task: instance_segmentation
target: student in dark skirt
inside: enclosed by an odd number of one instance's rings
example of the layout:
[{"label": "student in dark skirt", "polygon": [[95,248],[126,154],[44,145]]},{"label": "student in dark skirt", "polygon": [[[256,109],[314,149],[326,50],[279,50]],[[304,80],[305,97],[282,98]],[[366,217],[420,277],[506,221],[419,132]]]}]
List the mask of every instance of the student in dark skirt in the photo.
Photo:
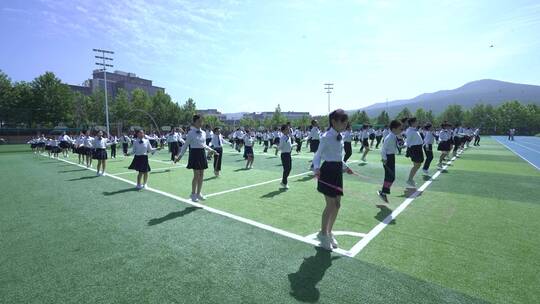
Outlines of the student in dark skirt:
[{"label": "student in dark skirt", "polygon": [[363,154],[361,158],[362,162],[366,162],[366,157],[370,150],[369,137],[370,136],[369,125],[363,125],[361,132],[361,137],[362,143],[361,152],[363,148]]},{"label": "student in dark skirt", "polygon": [[348,122],[348,116],[345,111],[339,109],[329,113],[329,121],[330,127],[320,138],[320,144],[313,158],[314,173],[318,181],[317,190],[324,195],[326,206],[322,214],[321,229],[317,236],[320,242],[320,246],[327,250],[331,250],[338,247],[338,243],[332,232],[334,223],[341,205],[341,196],[343,196],[343,172],[353,173],[343,160],[343,142],[341,132],[346,129]]},{"label": "student in dark skirt", "polygon": [[311,129],[309,133],[308,140],[309,138],[310,152],[315,154],[318,149],[320,141],[320,132],[317,120],[312,120],[311,123]]},{"label": "student in dark skirt", "polygon": [[103,137],[103,132],[98,130],[97,136],[93,139],[92,146],[94,149],[92,158],[98,160],[97,168],[96,172],[97,176],[103,176],[105,169],[106,165],[106,161],[108,157],[107,152],[107,146],[110,146],[111,144],[107,138]]},{"label": "student in dark skirt", "polygon": [[416,188],[416,184],[414,180],[416,173],[421,166],[424,161],[424,156],[422,148],[423,146],[423,141],[421,136],[417,128],[418,124],[416,118],[413,117],[408,119],[408,124],[409,126],[406,131],[406,143],[407,147],[406,156],[410,158],[413,163],[413,167],[411,168],[407,182],[408,188]]},{"label": "student in dark skirt", "polygon": [[441,126],[442,130],[439,133],[439,142],[437,150],[441,152],[441,154],[439,160],[438,166],[440,169],[443,167],[443,163],[446,157],[450,152],[452,149],[452,131],[450,130],[451,126],[451,125],[446,122],[443,122]]},{"label": "student in dark skirt", "polygon": [[84,153],[86,162],[86,166],[89,168],[92,164],[93,154],[94,148],[92,144],[94,139],[94,138],[90,136],[90,131],[87,130],[85,133],[84,142],[83,141]]},{"label": "student in dark skirt", "polygon": [[51,157],[52,147],[52,138],[47,138],[45,145],[45,151],[47,151],[48,155],[48,157]]},{"label": "student in dark skirt", "polygon": [[153,154],[156,151],[152,147],[148,139],[145,138],[144,130],[136,130],[136,138],[133,142],[132,149],[132,153],[134,157],[128,169],[134,170],[138,172],[136,189],[140,190],[145,188],[148,180],[148,174],[151,170],[148,159],[148,154],[151,153]]},{"label": "student in dark skirt", "polygon": [[388,200],[387,195],[389,195],[391,187],[395,179],[395,155],[398,151],[398,136],[402,130],[401,128],[402,126],[401,122],[397,120],[393,120],[390,124],[390,131],[384,139],[383,144],[381,150],[381,154],[384,171],[384,180],[381,191],[377,191],[378,197],[382,200],[384,204],[378,205],[379,207],[388,205]]},{"label": "student in dark skirt", "polygon": [[191,201],[196,202],[200,200],[205,200],[205,197],[201,193],[204,175],[204,170],[208,168],[208,164],[205,151],[213,152],[217,156],[218,152],[206,145],[206,134],[201,128],[203,121],[203,117],[200,115],[194,115],[192,126],[189,132],[188,132],[186,140],[175,162],[178,162],[183,156],[189,146],[189,155],[187,168],[193,170]]},{"label": "student in dark skirt", "polygon": [[281,128],[282,135],[279,141],[279,145],[277,149],[281,152],[280,156],[283,168],[282,181],[280,185],[282,189],[289,189],[288,182],[288,177],[291,171],[292,167],[292,163],[291,152],[293,147],[296,146],[296,143],[293,144],[291,138],[292,134],[290,134],[290,129],[285,123]]},{"label": "student in dark skirt", "polygon": [[255,141],[254,137],[253,137],[251,132],[248,132],[244,137],[244,149],[246,157],[246,169],[251,169],[253,165],[254,160],[254,156],[253,145]]},{"label": "student in dark skirt", "polygon": [[117,136],[113,135],[114,136],[110,136],[109,139],[111,151],[111,158],[114,159],[116,158],[116,154],[117,148],[118,140]]}]

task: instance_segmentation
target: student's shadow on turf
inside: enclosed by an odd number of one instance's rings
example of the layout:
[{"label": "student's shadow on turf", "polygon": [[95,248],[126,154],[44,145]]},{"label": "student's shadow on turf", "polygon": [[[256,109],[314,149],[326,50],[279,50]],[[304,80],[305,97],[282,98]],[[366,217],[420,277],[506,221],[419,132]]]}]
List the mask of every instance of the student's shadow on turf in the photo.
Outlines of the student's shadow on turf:
[{"label": "student's shadow on turf", "polygon": [[423,191],[419,191],[415,188],[405,188],[403,194],[398,197],[401,197],[408,198],[412,196],[417,192],[418,192],[416,196],[420,196],[421,195]]},{"label": "student's shadow on turf", "polygon": [[246,171],[250,169],[243,167],[245,168],[239,168],[234,170],[234,172]]},{"label": "student's shadow on turf", "polygon": [[424,181],[428,181],[431,180],[431,176],[423,175],[423,179]]},{"label": "student's shadow on turf", "polygon": [[124,193],[131,192],[140,191],[136,188],[132,187],[124,189],[123,189],[116,191],[109,192],[105,191],[104,190],[103,195],[108,196],[110,196]]},{"label": "student's shadow on turf", "polygon": [[203,180],[206,181],[217,179],[217,176],[214,176],[206,178]]},{"label": "student's shadow on turf", "polygon": [[296,182],[304,182],[308,181],[313,180],[314,176],[313,175],[310,175],[306,176],[297,180],[294,181]]},{"label": "student's shadow on turf", "polygon": [[193,212],[203,208],[197,207],[186,207],[183,211],[172,212],[163,217],[159,218],[155,218],[148,221],[148,226],[152,226],[155,225],[160,224],[166,221],[176,219],[174,218],[182,217]]},{"label": "student's shadow on turf", "polygon": [[368,163],[362,162],[357,165],[359,166],[366,166],[367,164]]},{"label": "student's shadow on turf", "polygon": [[159,171],[155,171],[149,173],[151,174],[158,174],[170,172],[170,170],[168,169],[167,170]]},{"label": "student's shadow on turf", "polygon": [[[380,209],[376,216],[374,218],[378,220],[379,222],[383,222],[392,212],[392,210],[385,206],[379,206],[378,208]],[[394,225],[396,224],[395,220],[393,220],[388,224],[390,225]]]},{"label": "student's shadow on turf", "polygon": [[313,303],[318,301],[320,297],[320,292],[316,286],[323,278],[327,269],[332,266],[332,261],[341,258],[338,256],[332,256],[330,251],[328,251],[319,247],[315,247],[317,253],[313,256],[304,259],[297,272],[288,274],[288,278],[291,288],[290,295],[299,301]]},{"label": "student's shadow on turf", "polygon": [[66,173],[73,172],[84,171],[88,169],[74,169],[72,170],[62,170],[57,172],[60,173]]},{"label": "student's shadow on turf", "polygon": [[70,179],[67,181],[76,181],[89,179],[93,179],[98,177],[97,175],[94,175],[90,176],[85,176],[78,178]]},{"label": "student's shadow on turf", "polygon": [[261,196],[261,198],[272,198],[284,192],[286,192],[286,189],[285,189],[281,188],[283,189],[276,190],[268,193]]}]

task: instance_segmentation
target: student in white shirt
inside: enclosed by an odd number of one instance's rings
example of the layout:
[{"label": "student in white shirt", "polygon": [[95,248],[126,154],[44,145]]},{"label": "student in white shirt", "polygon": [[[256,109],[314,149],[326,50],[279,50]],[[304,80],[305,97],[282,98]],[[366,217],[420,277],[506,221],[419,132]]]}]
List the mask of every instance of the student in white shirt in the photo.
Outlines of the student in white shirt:
[{"label": "student in white shirt", "polygon": [[474,144],[472,145],[477,146],[481,146],[479,145],[480,139],[480,133],[479,135],[480,131],[479,128],[476,128],[474,131],[473,136],[474,134],[475,141],[474,139]]},{"label": "student in white shirt", "polygon": [[383,131],[379,128],[378,127],[375,131],[375,135],[376,143],[375,149],[378,149],[383,137]]},{"label": "student in white shirt", "polygon": [[450,129],[451,125],[445,121],[441,125],[442,130],[439,133],[439,142],[437,150],[441,152],[438,165],[439,168],[442,168],[443,164],[443,162],[452,149],[452,134]]},{"label": "student in white shirt", "polygon": [[70,145],[71,139],[66,133],[67,132],[63,132],[63,134],[59,137],[60,145],[59,145],[62,151],[64,158],[67,158]]},{"label": "student in white shirt", "polygon": [[360,150],[362,153],[362,149],[364,151],[362,156],[361,159],[364,162],[366,162],[366,157],[370,150],[369,139],[369,125],[363,125],[360,135],[362,144],[362,146]]},{"label": "student in white shirt", "polygon": [[137,138],[133,141],[132,149],[132,153],[134,157],[128,169],[134,170],[138,172],[137,179],[137,184],[136,189],[140,190],[145,188],[148,180],[148,174],[151,170],[148,159],[148,154],[151,153],[153,154],[156,151],[152,147],[148,139],[145,138],[144,130],[141,129],[136,131]]},{"label": "student in white shirt", "polygon": [[433,146],[435,139],[435,138],[431,129],[432,127],[431,123],[429,123],[424,126],[424,130],[423,149],[425,153],[426,157],[423,167],[423,171],[424,175],[429,176],[429,168],[431,163],[433,159]]},{"label": "student in white shirt", "polygon": [[131,140],[129,136],[128,137],[126,133],[125,132],[121,138],[120,139],[121,144],[122,142],[122,147],[124,156],[127,156],[128,152],[129,145],[131,142]]},{"label": "student in white shirt", "polygon": [[329,128],[320,138],[320,144],[313,158],[314,173],[318,180],[317,190],[324,195],[326,205],[322,214],[321,229],[317,236],[320,242],[320,246],[327,250],[331,250],[338,247],[338,243],[332,232],[333,226],[338,214],[341,204],[341,196],[343,196],[343,172],[353,173],[343,160],[343,140],[340,132],[344,131],[348,124],[348,116],[345,111],[339,109],[329,113]]},{"label": "student in white shirt", "polygon": [[296,148],[296,152],[297,154],[301,153],[302,143],[303,137],[302,133],[303,133],[298,127],[294,132],[294,136],[296,144],[297,144]]},{"label": "student in white shirt", "polygon": [[[389,131],[384,139],[383,144],[381,150],[381,154],[384,171],[385,172],[383,185],[381,190],[377,192],[378,196],[382,200],[384,204],[388,204],[388,200],[387,195],[390,194],[390,189],[392,185],[395,180],[395,155],[398,151],[398,140],[397,136],[401,133],[402,129],[401,130],[402,125],[400,121],[396,120],[392,120],[390,124]],[[379,207],[385,206],[387,205],[379,205]]]},{"label": "student in white shirt", "polygon": [[213,167],[214,169],[214,173],[216,177],[220,175],[222,161],[223,153],[223,143],[230,144],[232,144],[229,142],[222,138],[221,130],[219,127],[215,127],[213,132],[213,136],[211,141],[211,145],[214,150],[218,152],[217,153],[214,157]]},{"label": "student in white shirt", "polygon": [[352,131],[350,123],[348,123],[345,130],[342,135],[343,136],[344,146],[345,155],[342,161],[346,163],[348,159],[352,156]]},{"label": "student in white shirt", "polygon": [[116,158],[116,154],[118,141],[118,137],[115,135],[113,135],[109,137],[110,144],[111,150],[111,158],[114,159]]},{"label": "student in white shirt", "polygon": [[244,151],[246,158],[246,169],[251,169],[253,165],[254,160],[254,156],[253,145],[255,141],[254,136],[253,138],[252,133],[247,133],[244,137]]},{"label": "student in white shirt", "polygon": [[217,155],[219,154],[218,152],[206,145],[206,134],[200,129],[203,123],[203,119],[202,115],[193,115],[193,123],[191,128],[187,135],[186,140],[176,160],[179,161],[185,153],[189,146],[189,155],[187,168],[193,170],[191,201],[196,202],[200,200],[205,200],[205,197],[201,194],[204,175],[204,170],[208,168],[208,162],[205,154],[205,150],[213,153]]},{"label": "student in white shirt", "polygon": [[264,148],[263,153],[267,153],[267,151],[269,147],[269,143],[271,139],[271,136],[269,131],[267,130],[265,130],[262,136],[263,138],[263,142]]},{"label": "student in white shirt", "polygon": [[56,139],[52,138],[51,139],[50,141],[51,145],[51,151],[52,153],[54,158],[58,158],[58,155],[61,151],[61,149],[59,145],[60,141]]},{"label": "student in white shirt", "polygon": [[315,153],[316,153],[317,150],[320,142],[320,132],[317,120],[312,120],[311,123],[311,128],[308,139],[309,139],[310,148],[310,152]]},{"label": "student in white shirt", "polygon": [[[97,176],[103,176],[106,166],[106,161],[108,157],[107,154],[107,146],[111,146],[111,142],[107,138],[103,137],[103,132],[99,131],[95,137],[92,142],[92,146],[94,149],[93,156],[92,158],[98,160],[97,169]],[[101,168],[101,173],[100,171]]]},{"label": "student in white shirt", "polygon": [[417,128],[418,123],[416,118],[413,117],[408,119],[408,124],[409,126],[405,132],[406,136],[406,147],[407,145],[406,157],[409,157],[413,163],[413,165],[410,171],[409,176],[407,181],[407,185],[411,188],[416,188],[414,177],[424,161],[424,156],[422,148],[423,146],[423,141],[419,132]]},{"label": "student in white shirt", "polygon": [[373,147],[374,141],[376,137],[375,133],[375,129],[371,126],[373,125],[369,125],[368,134],[369,134],[370,146],[371,150]]},{"label": "student in white shirt", "polygon": [[281,131],[283,134],[279,140],[279,145],[277,149],[281,152],[280,156],[283,168],[283,172],[282,181],[280,185],[282,189],[289,189],[288,182],[288,177],[291,171],[292,167],[292,160],[291,155],[292,147],[296,146],[296,143],[292,144],[292,141],[289,127],[285,124],[281,126]]},{"label": "student in white shirt", "polygon": [[94,138],[90,136],[90,131],[87,130],[84,137],[83,141],[84,153],[86,162],[86,166],[89,168],[92,164],[92,158],[94,149],[92,143]]}]

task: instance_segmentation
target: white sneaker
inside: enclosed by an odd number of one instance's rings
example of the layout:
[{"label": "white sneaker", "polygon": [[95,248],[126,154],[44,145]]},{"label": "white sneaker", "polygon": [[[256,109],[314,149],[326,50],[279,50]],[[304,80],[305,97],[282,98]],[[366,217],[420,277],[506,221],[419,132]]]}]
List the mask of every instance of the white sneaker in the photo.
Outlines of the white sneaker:
[{"label": "white sneaker", "polygon": [[332,251],[333,249],[331,241],[331,237],[330,237],[327,235],[322,234],[322,232],[319,232],[317,236],[318,240],[320,241],[320,245],[319,246],[327,250]]},{"label": "white sneaker", "polygon": [[96,176],[101,176],[100,173],[101,172],[96,172]]},{"label": "white sneaker", "polygon": [[284,189],[289,189],[289,186],[285,184],[281,183],[280,182],[280,187]]},{"label": "white sneaker", "polygon": [[197,195],[195,194],[191,194],[191,195],[190,197],[193,202],[198,202],[199,200]]},{"label": "white sneaker", "polygon": [[201,194],[197,194],[198,201],[199,200],[205,201],[206,199],[206,197],[205,196]]},{"label": "white sneaker", "polygon": [[142,185],[137,184],[136,187],[137,190],[141,190],[142,189]]},{"label": "white sneaker", "polygon": [[415,184],[414,180],[408,180],[406,183],[409,188],[416,188],[416,184]]},{"label": "white sneaker", "polygon": [[332,232],[330,235],[330,242],[333,249],[337,249],[339,244],[338,243],[334,235],[333,234]]},{"label": "white sneaker", "polygon": [[438,163],[437,167],[440,169],[442,169],[443,165],[442,163]]},{"label": "white sneaker", "polygon": [[142,187],[142,189],[146,189],[147,188],[146,184],[143,184]]},{"label": "white sneaker", "polygon": [[424,175],[429,175],[429,170],[423,170]]}]

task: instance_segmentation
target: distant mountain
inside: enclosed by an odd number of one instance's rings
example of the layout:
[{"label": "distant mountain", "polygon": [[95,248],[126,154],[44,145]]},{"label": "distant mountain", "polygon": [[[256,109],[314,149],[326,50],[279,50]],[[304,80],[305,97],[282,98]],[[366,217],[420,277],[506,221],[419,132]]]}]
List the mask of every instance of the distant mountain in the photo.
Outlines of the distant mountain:
[{"label": "distant mountain", "polygon": [[[540,86],[512,83],[488,79],[470,82],[456,89],[450,90],[444,90],[432,93],[425,93],[411,99],[396,100],[388,102],[388,111],[391,117],[396,115],[406,106],[413,114],[418,108],[422,108],[427,111],[432,110],[434,114],[440,114],[448,105],[455,104],[460,105],[465,109],[471,108],[476,104],[490,104],[495,106],[511,100],[517,100],[523,103],[531,103],[540,104]],[[386,102],[374,104],[358,110],[365,110],[370,118],[379,115],[382,110],[386,110]],[[356,112],[357,110],[351,110],[350,112]]]}]

